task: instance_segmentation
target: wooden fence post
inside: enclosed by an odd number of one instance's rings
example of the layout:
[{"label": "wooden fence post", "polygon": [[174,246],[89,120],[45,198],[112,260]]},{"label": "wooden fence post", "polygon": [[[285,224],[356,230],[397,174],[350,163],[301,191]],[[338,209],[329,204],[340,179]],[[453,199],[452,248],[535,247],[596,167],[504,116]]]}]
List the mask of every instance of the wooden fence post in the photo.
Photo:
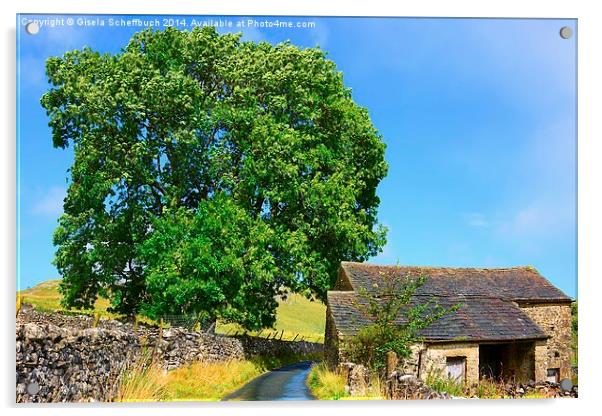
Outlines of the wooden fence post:
[{"label": "wooden fence post", "polygon": [[95,328],[97,327],[100,320],[100,313],[98,312],[97,311],[94,315],[93,324],[92,322],[92,327]]},{"label": "wooden fence post", "polygon": [[393,351],[388,351],[386,354],[386,374],[388,378],[395,369],[396,369],[398,362],[397,354]]},{"label": "wooden fence post", "polygon": [[386,354],[386,396],[391,400],[394,396],[395,391],[397,388],[397,377],[391,377],[392,373],[396,370],[398,363],[398,359],[397,354],[393,351],[388,351]]}]

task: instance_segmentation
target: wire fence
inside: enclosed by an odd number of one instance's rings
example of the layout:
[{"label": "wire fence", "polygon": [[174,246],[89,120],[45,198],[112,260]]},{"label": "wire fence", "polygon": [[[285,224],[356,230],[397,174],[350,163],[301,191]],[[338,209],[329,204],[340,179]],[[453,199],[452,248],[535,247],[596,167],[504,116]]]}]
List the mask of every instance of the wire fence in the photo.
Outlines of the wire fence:
[{"label": "wire fence", "polygon": [[160,318],[160,324],[165,326],[185,328],[191,330],[195,330],[207,332],[213,332],[227,336],[245,336],[258,337],[267,339],[298,342],[302,341],[318,343],[323,343],[325,337],[320,334],[302,333],[280,329],[264,329],[257,331],[248,331],[236,325],[229,324],[221,325],[215,321],[205,316],[195,315],[162,315]]},{"label": "wire fence", "polygon": [[[143,324],[158,326],[162,329],[172,327],[179,327],[190,331],[209,332],[231,337],[240,336],[248,336],[274,340],[298,342],[302,341],[316,343],[324,343],[324,337],[322,334],[310,333],[303,333],[281,329],[264,329],[256,331],[248,331],[235,324],[221,324],[206,316],[196,315],[161,315],[158,320],[151,320],[147,318],[136,317],[134,321],[134,325]],[[89,315],[93,318],[90,323],[92,327],[96,327],[101,320],[112,319],[105,316],[98,312]],[[17,315],[21,305],[17,304]]]},{"label": "wire fence", "polygon": [[244,335],[249,336],[275,340],[288,341],[301,342],[301,341],[317,343],[323,343],[324,339],[324,336],[319,334],[312,334],[293,332],[282,330],[272,330],[248,331],[238,328],[231,328],[223,330],[218,327],[218,333],[228,336],[240,336]]},{"label": "wire fence", "polygon": [[208,331],[215,327],[215,321],[206,316],[198,315],[190,314],[192,315],[162,315],[160,318],[160,323],[174,327],[180,327],[188,329],[195,329],[203,331]]}]

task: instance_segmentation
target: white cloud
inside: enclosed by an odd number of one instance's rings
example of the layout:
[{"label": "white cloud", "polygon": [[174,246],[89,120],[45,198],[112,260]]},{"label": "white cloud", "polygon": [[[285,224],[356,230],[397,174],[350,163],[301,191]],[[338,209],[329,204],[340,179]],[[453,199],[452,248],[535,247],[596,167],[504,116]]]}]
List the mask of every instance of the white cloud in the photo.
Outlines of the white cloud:
[{"label": "white cloud", "polygon": [[47,189],[33,205],[31,211],[33,214],[41,216],[51,217],[55,218],[59,216],[63,213],[63,205],[66,194],[66,190],[64,187],[54,186]]},{"label": "white cloud", "polygon": [[537,200],[530,204],[521,208],[516,211],[506,220],[500,223],[497,229],[499,235],[507,237],[541,236],[555,234],[576,226],[574,222],[575,218],[571,208],[570,203],[559,205],[553,205],[555,201]]},{"label": "white cloud", "polygon": [[473,212],[475,213],[470,213],[465,215],[466,224],[471,227],[484,228],[488,227],[492,224],[485,214],[477,212]]}]

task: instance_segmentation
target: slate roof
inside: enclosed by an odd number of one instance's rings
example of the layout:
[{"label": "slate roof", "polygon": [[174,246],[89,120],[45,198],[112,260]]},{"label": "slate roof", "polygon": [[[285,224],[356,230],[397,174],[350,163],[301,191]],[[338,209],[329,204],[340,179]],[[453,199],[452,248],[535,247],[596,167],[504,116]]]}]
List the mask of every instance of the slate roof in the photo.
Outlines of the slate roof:
[{"label": "slate roof", "polygon": [[343,262],[336,287],[337,291],[329,291],[327,295],[328,305],[337,330],[344,336],[355,335],[360,328],[370,323],[369,317],[357,306],[359,301],[355,291],[362,287],[371,292],[375,291],[374,284],[379,284],[382,279],[381,273],[399,273],[400,277],[409,274],[414,276],[423,275],[427,276],[427,281],[416,293],[412,299],[413,304],[433,301],[446,308],[459,303],[459,309],[446,315],[421,332],[427,342],[470,341],[499,341],[545,339],[546,335],[521,309],[517,304],[528,303],[570,303],[571,299],[549,282],[534,269],[530,267],[520,267],[497,269],[378,266],[363,263]]},{"label": "slate roof", "polygon": [[438,296],[465,295],[491,297],[522,302],[565,302],[570,303],[571,299],[542,276],[532,267],[521,267],[490,269],[478,268],[462,268],[398,266],[383,266],[351,262],[342,262],[341,266],[350,281],[353,290],[363,287],[370,292],[374,283],[378,283],[382,278],[380,273],[388,273],[393,272],[403,276],[407,274],[414,275],[427,275],[427,283],[417,291],[416,295],[431,295]]},{"label": "slate roof", "polygon": [[[427,328],[422,330],[420,334],[427,342],[472,341],[502,341],[543,339],[547,338],[546,334],[518,307],[511,302],[493,298],[470,296],[445,296],[431,297],[418,296],[413,299],[414,303],[432,301],[443,307],[447,308],[459,303],[459,309],[446,315]],[[363,314],[357,306],[358,300],[355,293],[350,291],[329,291],[327,295],[329,307],[337,330],[344,336],[353,336],[363,327],[370,323],[368,316]],[[396,320],[400,323],[401,319]]]}]

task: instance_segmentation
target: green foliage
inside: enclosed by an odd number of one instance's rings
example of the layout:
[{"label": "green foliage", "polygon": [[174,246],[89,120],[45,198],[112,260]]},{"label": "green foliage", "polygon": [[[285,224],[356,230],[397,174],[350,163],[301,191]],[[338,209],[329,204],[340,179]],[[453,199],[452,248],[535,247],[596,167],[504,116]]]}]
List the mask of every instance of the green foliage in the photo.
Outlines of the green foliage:
[{"label": "green foliage", "polygon": [[419,302],[413,302],[413,296],[418,288],[424,285],[426,281],[426,275],[415,276],[410,274],[400,275],[394,269],[380,273],[380,284],[376,283],[370,292],[362,288],[358,292],[358,299],[354,305],[371,319],[372,323],[360,329],[355,336],[343,342],[342,347],[350,361],[363,364],[376,371],[385,369],[387,352],[392,351],[396,353],[398,358],[403,360],[411,356],[411,345],[421,341],[420,331],[447,314],[457,310],[460,305],[454,305],[449,308],[443,308],[430,298]]},{"label": "green foliage", "polygon": [[69,188],[54,239],[57,250],[54,262],[63,277],[60,287],[66,307],[90,308],[98,296],[110,298],[113,311],[126,314],[203,313],[254,328],[273,324],[276,303],[272,299],[283,286],[308,297],[312,292],[322,299],[335,280],[340,260],[364,261],[380,251],[385,242],[385,229],[377,224],[377,185],[387,172],[383,143],[366,110],[356,105],[334,64],[318,49],[300,49],[288,43],[276,45],[240,41],[240,35],[220,35],[212,28],[196,28],[189,32],[170,28],[163,31],[148,30],[135,34],[122,52],[111,56],[86,48],[48,59],[46,69],[52,87],[40,100],[48,115],[55,148],[74,147],[74,161],[69,171]]},{"label": "green foliage", "polygon": [[263,221],[251,218],[225,194],[218,194],[213,199],[200,202],[197,212],[193,214],[182,208],[173,214],[169,213],[153,223],[154,232],[140,247],[140,259],[145,264],[147,297],[141,304],[140,309],[143,314],[156,319],[162,314],[172,314],[187,313],[208,314],[211,319],[219,318],[228,321],[237,322],[247,328],[255,329],[270,325],[274,322],[277,302],[274,297],[277,268],[268,246],[273,239],[272,231]]}]

